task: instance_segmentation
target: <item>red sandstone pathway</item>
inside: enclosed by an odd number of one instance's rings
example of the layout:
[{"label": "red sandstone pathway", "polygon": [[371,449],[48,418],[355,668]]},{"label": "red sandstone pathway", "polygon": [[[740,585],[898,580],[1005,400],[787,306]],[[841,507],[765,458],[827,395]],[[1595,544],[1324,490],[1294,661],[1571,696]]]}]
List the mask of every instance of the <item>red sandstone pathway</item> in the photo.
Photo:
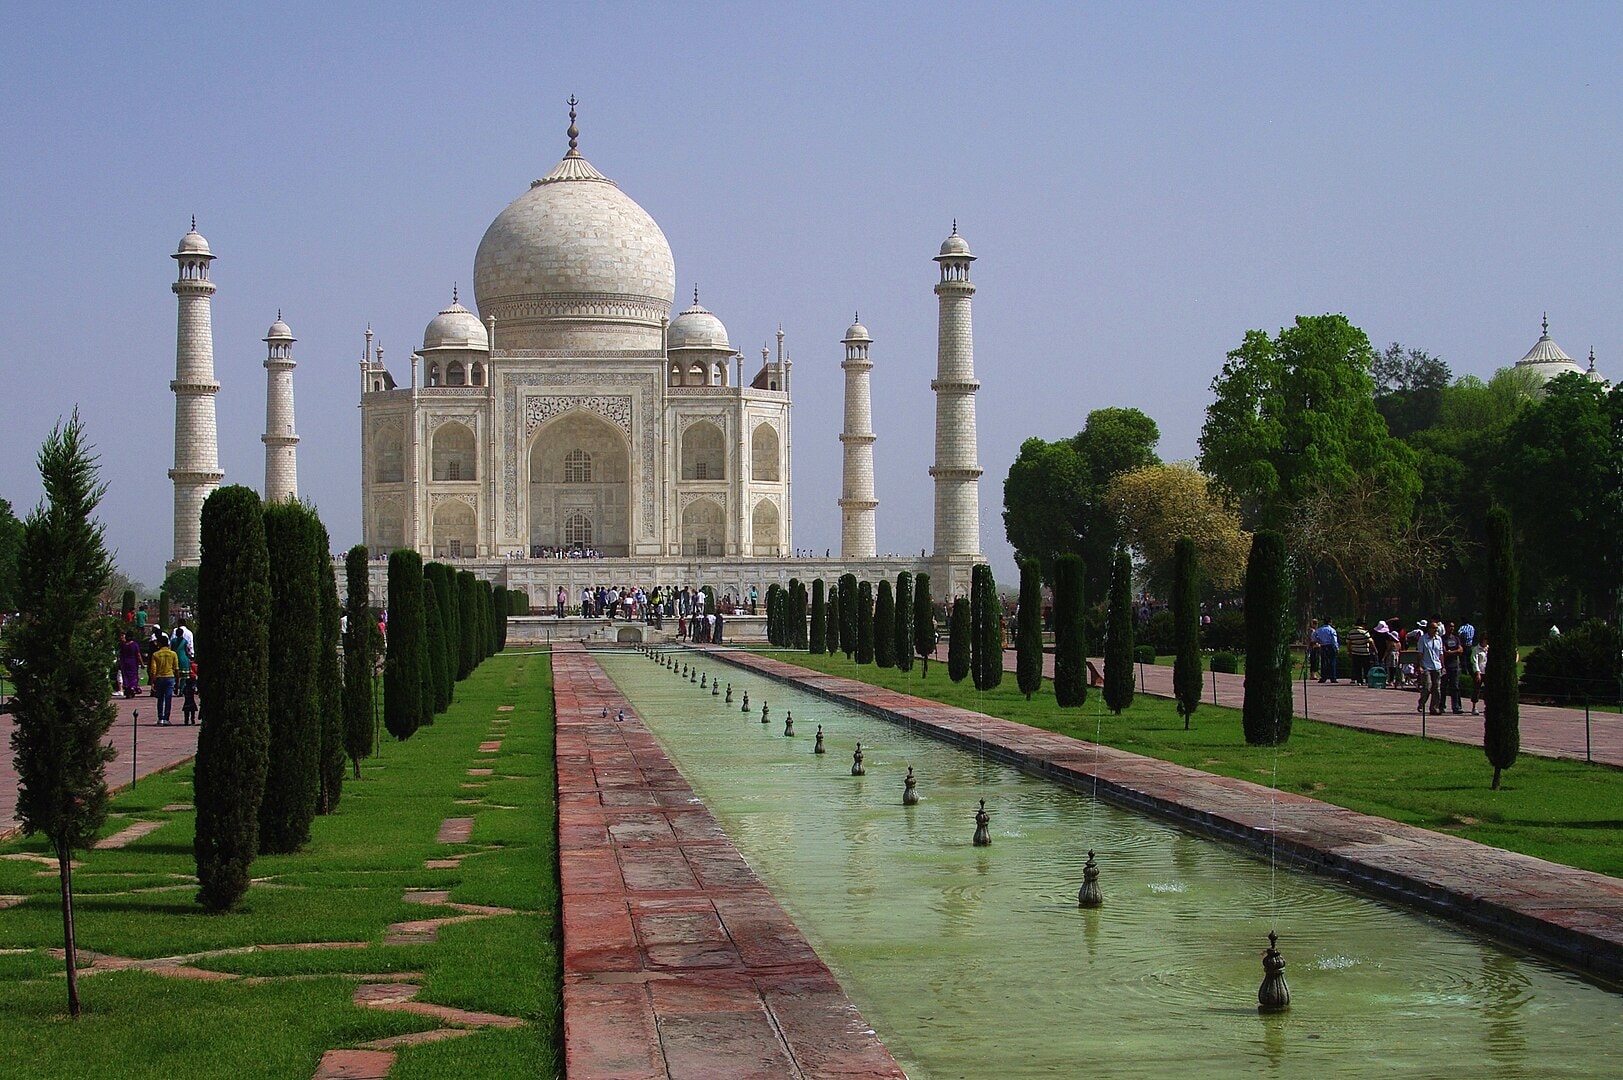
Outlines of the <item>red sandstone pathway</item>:
[{"label": "red sandstone pathway", "polygon": [[560,859],[564,937],[564,1018],[567,1073],[572,1080],[642,1080],[646,1078],[901,1078],[904,1074],[792,922],[753,873],[597,662],[577,646],[553,644]]},{"label": "red sandstone pathway", "polygon": [[1553,956],[1577,968],[1612,978],[1623,976],[1623,881],[1340,808],[1314,799],[1141,756],[739,651],[717,650],[718,657],[825,697],[884,712],[901,723],[953,743],[981,747],[1018,768],[1087,789],[1092,783],[1110,800],[1173,820],[1188,829],[1266,850],[1273,844],[1280,855],[1399,902],[1435,912]]},{"label": "red sandstone pathway", "polygon": [[[107,767],[106,774],[110,789],[119,790],[131,784],[131,754],[132,718],[139,711],[140,725],[135,734],[135,760],[137,777],[144,777],[188,761],[195,755],[199,725],[181,725],[179,701],[175,703],[172,726],[156,727],[156,700],[147,696],[134,699],[114,698],[119,713],[106,740],[118,754]],[[16,814],[18,783],[10,737],[15,725],[12,716],[8,713],[0,716],[0,841],[8,838],[19,830]]]}]

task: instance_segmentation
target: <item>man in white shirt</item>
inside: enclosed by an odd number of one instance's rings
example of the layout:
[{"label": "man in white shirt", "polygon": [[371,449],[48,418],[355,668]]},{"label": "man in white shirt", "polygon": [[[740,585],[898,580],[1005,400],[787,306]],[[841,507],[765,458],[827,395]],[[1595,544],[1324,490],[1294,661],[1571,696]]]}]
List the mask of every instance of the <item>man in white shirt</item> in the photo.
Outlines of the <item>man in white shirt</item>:
[{"label": "man in white shirt", "polygon": [[1418,638],[1417,647],[1418,655],[1417,673],[1420,689],[1420,694],[1417,704],[1417,712],[1425,712],[1428,708],[1432,715],[1442,714],[1442,689],[1441,685],[1444,649],[1441,620],[1436,620],[1429,624],[1422,622],[1422,631]]}]

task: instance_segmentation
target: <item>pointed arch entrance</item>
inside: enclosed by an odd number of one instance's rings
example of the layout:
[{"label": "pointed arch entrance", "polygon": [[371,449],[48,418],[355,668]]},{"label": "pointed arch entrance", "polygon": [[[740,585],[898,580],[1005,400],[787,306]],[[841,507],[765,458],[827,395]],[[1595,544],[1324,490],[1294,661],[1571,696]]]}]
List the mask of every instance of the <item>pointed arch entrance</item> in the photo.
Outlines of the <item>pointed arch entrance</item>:
[{"label": "pointed arch entrance", "polygon": [[628,556],[631,525],[630,447],[624,432],[591,412],[575,409],[553,419],[535,431],[528,455],[529,479],[529,546],[553,549],[590,548],[605,556]]}]

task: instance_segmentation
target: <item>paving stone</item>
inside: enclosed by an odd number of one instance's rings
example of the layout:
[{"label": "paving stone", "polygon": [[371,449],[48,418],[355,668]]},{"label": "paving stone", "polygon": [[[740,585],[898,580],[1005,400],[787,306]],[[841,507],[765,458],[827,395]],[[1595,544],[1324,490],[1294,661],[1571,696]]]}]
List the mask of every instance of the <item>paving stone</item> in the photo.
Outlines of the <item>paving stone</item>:
[{"label": "paving stone", "polygon": [[325,1051],[312,1080],[386,1080],[396,1056],[393,1052],[377,1049],[344,1049]]},{"label": "paving stone", "polygon": [[153,832],[168,822],[162,821],[143,820],[137,822],[114,834],[97,841],[93,846],[95,850],[112,850],[121,849],[133,842]]},{"label": "paving stone", "polygon": [[476,819],[471,818],[449,818],[443,822],[436,836],[436,843],[445,844],[456,844],[469,842],[474,824]]}]

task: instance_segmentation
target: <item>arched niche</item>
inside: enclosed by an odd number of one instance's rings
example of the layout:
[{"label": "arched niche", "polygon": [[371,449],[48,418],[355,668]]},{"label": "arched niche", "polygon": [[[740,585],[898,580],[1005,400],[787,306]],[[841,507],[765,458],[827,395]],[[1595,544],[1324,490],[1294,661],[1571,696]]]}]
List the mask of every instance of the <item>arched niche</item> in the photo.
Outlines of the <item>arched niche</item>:
[{"label": "arched niche", "polygon": [[755,556],[780,556],[782,551],[780,515],[777,506],[769,500],[763,500],[755,506],[751,516],[752,552]]},{"label": "arched niche", "polygon": [[403,437],[398,422],[391,422],[378,429],[373,436],[373,478],[375,482],[390,483],[402,482],[404,470]]},{"label": "arched niche", "polygon": [[751,470],[752,478],[759,481],[779,481],[781,477],[781,444],[776,430],[769,423],[761,423],[753,430],[751,442]]},{"label": "arched niche", "polygon": [[453,361],[448,362],[446,370],[445,386],[462,386],[467,385],[467,374],[465,366],[459,361]]},{"label": "arched niche", "polygon": [[474,433],[466,424],[450,421],[441,424],[432,436],[431,453],[431,478],[436,481],[467,481],[477,479],[477,457]]},{"label": "arched niche", "polygon": [[725,553],[726,520],[724,509],[716,500],[705,498],[693,500],[681,513],[681,551],[684,556],[714,557]]},{"label": "arched niche", "polygon": [[681,479],[686,480],[725,480],[726,447],[724,433],[716,424],[706,421],[692,423],[683,434],[681,440]]},{"label": "arched niche", "polygon": [[477,525],[474,510],[466,503],[458,499],[445,499],[433,512],[431,531],[431,549],[435,558],[457,558],[472,557],[477,554]]},{"label": "arched niche", "polygon": [[369,539],[369,546],[373,555],[381,555],[398,548],[405,546],[403,505],[397,497],[380,501],[376,508],[373,520],[372,534]]},{"label": "arched niche", "polygon": [[529,545],[554,548],[589,547],[606,556],[627,556],[631,531],[631,465],[629,441],[624,431],[593,413],[574,408],[537,429],[529,449]]}]

